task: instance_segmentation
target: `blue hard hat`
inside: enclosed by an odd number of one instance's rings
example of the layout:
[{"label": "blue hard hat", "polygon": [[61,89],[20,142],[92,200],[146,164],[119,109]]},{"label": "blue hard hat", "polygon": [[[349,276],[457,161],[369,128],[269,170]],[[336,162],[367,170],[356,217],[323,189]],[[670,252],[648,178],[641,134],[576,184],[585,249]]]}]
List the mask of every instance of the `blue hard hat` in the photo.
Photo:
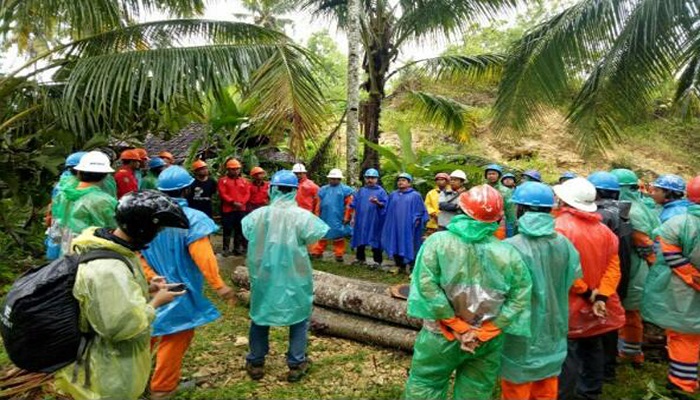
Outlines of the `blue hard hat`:
[{"label": "blue hard hat", "polygon": [[522,173],[522,175],[531,179],[537,182],[541,182],[542,178],[540,172],[536,170],[528,170]]},{"label": "blue hard hat", "polygon": [[273,175],[270,181],[270,186],[278,186],[285,187],[298,188],[298,179],[294,173],[288,170],[280,170]]},{"label": "blue hard hat", "polygon": [[666,174],[658,177],[654,182],[652,186],[659,188],[677,192],[684,192],[686,188],[686,184],[683,178],[677,175],[671,174]]},{"label": "blue hard hat", "polygon": [[501,177],[501,181],[502,181],[507,178],[515,179],[516,178],[514,174],[510,173],[506,173]]},{"label": "blue hard hat", "polygon": [[593,173],[588,176],[588,181],[592,183],[595,187],[597,189],[615,191],[619,191],[620,187],[618,178],[614,175],[608,172],[603,171],[599,171]]},{"label": "blue hard hat", "polygon": [[163,171],[159,176],[157,182],[157,188],[162,191],[171,191],[183,189],[191,185],[194,181],[194,177],[185,169],[179,166],[171,166]]},{"label": "blue hard hat", "polygon": [[544,207],[554,207],[555,203],[554,192],[548,185],[538,182],[529,181],[522,184],[516,188],[511,199],[513,203],[521,205]]},{"label": "blue hard hat", "polygon": [[567,171],[568,172],[563,173],[559,178],[559,180],[564,179],[572,179],[577,177],[577,175],[575,173]]},{"label": "blue hard hat", "polygon": [[149,169],[152,169],[162,167],[166,165],[165,161],[162,158],[158,157],[155,157],[151,158],[148,165]]},{"label": "blue hard hat", "polygon": [[397,177],[397,180],[401,178],[407,179],[409,182],[413,182],[413,176],[410,174],[405,172],[401,172]]},{"label": "blue hard hat", "polygon": [[503,170],[501,166],[497,164],[488,164],[484,169],[485,172],[492,170],[498,172],[500,176],[501,175],[503,174]]},{"label": "blue hard hat", "polygon": [[364,177],[372,177],[377,178],[379,177],[379,173],[376,169],[372,168],[369,169],[365,171]]},{"label": "blue hard hat", "polygon": [[65,162],[65,166],[68,167],[74,167],[78,165],[80,161],[80,160],[87,152],[83,151],[79,151],[71,154],[66,158]]}]

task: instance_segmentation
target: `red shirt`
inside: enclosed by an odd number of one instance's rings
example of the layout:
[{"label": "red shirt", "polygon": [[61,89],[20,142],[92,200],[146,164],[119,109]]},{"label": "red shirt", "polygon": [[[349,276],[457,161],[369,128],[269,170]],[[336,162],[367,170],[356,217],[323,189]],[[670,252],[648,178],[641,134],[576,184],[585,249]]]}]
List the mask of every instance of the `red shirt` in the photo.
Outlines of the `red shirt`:
[{"label": "red shirt", "polygon": [[[250,182],[246,179],[242,177],[232,178],[225,176],[218,181],[218,187],[219,195],[221,200],[222,212],[226,213],[236,211],[245,211],[245,209],[250,197]],[[238,202],[240,206],[233,205]]]},{"label": "red shirt", "polygon": [[313,213],[318,206],[319,200],[318,196],[319,188],[314,182],[307,178],[303,178],[303,179],[299,181],[299,184],[296,197],[296,201],[298,206]]},{"label": "red shirt", "polygon": [[269,203],[269,182],[263,182],[259,185],[252,181],[249,187],[250,191],[250,197],[248,203],[248,211],[251,211],[266,205]]},{"label": "red shirt", "polygon": [[136,178],[132,169],[127,167],[120,167],[114,175],[115,180],[117,188],[117,198],[119,199],[126,194],[138,190],[138,182]]}]

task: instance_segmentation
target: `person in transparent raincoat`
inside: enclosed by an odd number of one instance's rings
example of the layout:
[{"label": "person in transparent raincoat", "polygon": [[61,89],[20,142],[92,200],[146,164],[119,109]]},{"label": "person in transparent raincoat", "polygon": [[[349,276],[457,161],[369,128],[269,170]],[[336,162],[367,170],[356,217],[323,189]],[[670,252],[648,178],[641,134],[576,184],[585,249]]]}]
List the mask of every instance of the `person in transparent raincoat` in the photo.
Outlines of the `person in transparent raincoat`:
[{"label": "person in transparent raincoat", "polygon": [[528,336],[530,332],[530,303],[531,279],[523,260],[514,247],[496,240],[494,234],[503,215],[503,199],[497,190],[482,184],[461,195],[460,205],[465,214],[453,218],[446,231],[438,232],[430,236],[420,250],[412,277],[408,306],[408,315],[426,320],[416,342],[412,363],[404,394],[406,399],[446,399],[452,374],[456,372],[453,399],[492,399],[501,364],[504,333]]},{"label": "person in transparent raincoat", "polygon": [[251,289],[250,302],[251,325],[249,335],[249,353],[246,358],[246,370],[253,380],[263,379],[265,358],[269,350],[269,327],[274,326],[288,326],[290,330],[287,363],[289,370],[287,381],[294,382],[300,380],[308,370],[309,364],[306,354],[308,327],[313,305],[313,291],[312,268],[306,246],[318,241],[329,231],[329,226],[310,212],[297,206],[295,199],[299,181],[291,171],[281,170],[273,176],[270,183],[270,205],[257,209],[244,218],[242,222],[243,234],[249,242],[247,257]]}]

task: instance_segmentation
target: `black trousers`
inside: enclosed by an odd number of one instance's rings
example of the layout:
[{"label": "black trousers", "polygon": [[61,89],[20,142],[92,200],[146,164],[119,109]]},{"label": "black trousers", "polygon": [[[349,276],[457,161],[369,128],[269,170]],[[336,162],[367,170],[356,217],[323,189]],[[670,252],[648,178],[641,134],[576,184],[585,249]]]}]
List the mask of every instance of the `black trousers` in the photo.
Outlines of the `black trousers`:
[{"label": "black trousers", "polygon": [[603,339],[604,334],[592,337],[568,340],[568,352],[559,379],[559,399],[563,400],[578,399],[596,399],[600,398],[602,391],[604,375],[605,359],[605,353]]},{"label": "black trousers", "polygon": [[[383,260],[382,248],[372,248],[372,253],[373,259],[376,263],[381,264]],[[365,250],[367,246],[363,245],[356,248],[356,260],[365,262],[366,257]]]},{"label": "black trousers", "polygon": [[223,250],[228,251],[230,247],[229,246],[231,240],[233,237],[233,249],[236,251],[244,251],[247,247],[247,241],[243,235],[242,230],[241,221],[248,213],[244,211],[232,211],[234,212],[222,213],[223,239]]}]

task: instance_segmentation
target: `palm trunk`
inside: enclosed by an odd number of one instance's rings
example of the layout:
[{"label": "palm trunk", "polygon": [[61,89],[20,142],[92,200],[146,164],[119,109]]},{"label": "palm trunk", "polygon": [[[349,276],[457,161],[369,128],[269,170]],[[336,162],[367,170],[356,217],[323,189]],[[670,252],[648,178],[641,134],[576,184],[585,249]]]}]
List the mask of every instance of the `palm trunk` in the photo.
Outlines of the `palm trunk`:
[{"label": "palm trunk", "polygon": [[[363,103],[362,108],[363,130],[365,139],[368,141],[376,144],[379,143],[380,133],[379,125],[380,121],[382,96],[378,93],[370,93],[368,101]],[[364,147],[364,156],[362,165],[362,169],[365,170],[369,168],[379,168],[379,155],[377,151],[366,145]]]},{"label": "palm trunk", "polygon": [[361,43],[360,32],[360,0],[348,0],[348,49],[349,47],[348,60],[347,93],[347,129],[346,138],[347,144],[346,151],[348,181],[350,185],[354,184],[359,175],[358,168],[358,156],[357,152],[358,142],[358,134],[359,122],[358,118],[359,104],[359,51]]}]

